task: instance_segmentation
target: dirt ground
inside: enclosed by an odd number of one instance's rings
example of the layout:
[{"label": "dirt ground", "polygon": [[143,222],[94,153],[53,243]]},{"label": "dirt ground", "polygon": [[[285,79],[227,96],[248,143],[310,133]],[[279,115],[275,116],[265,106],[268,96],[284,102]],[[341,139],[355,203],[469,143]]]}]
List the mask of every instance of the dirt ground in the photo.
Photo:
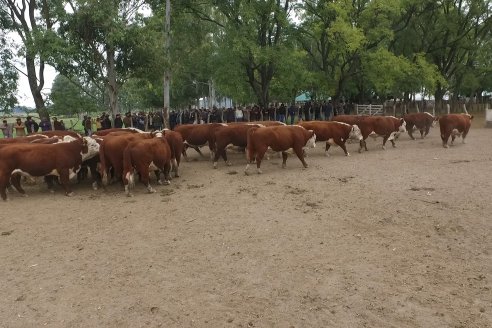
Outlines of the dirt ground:
[{"label": "dirt ground", "polygon": [[380,149],[381,139],[368,141],[369,152],[358,154],[356,143],[348,146],[352,156],[346,158],[340,148],[331,149],[332,157],[325,157],[322,143],[306,159],[310,167],[304,170],[298,158],[289,157],[286,169],[281,169],[281,159],[275,157],[263,163],[263,175],[244,176],[244,154],[230,155],[235,165],[212,170],[210,162],[189,151],[192,161],[181,164],[182,178],[172,180],[171,186],[156,186],[157,194],[147,194],[143,186],[137,187],[134,198],[126,198],[118,185],[113,185],[106,191],[93,191],[88,182],[74,186],[75,196],[69,199],[59,191],[51,195],[43,185],[27,186],[28,199],[11,192],[11,202],[0,203],[0,327],[406,327],[492,327],[492,145],[492,129],[483,129],[483,120],[476,120],[466,143],[445,149],[441,145],[438,128],[434,128],[427,139],[412,141],[406,134],[399,137],[396,148]]}]

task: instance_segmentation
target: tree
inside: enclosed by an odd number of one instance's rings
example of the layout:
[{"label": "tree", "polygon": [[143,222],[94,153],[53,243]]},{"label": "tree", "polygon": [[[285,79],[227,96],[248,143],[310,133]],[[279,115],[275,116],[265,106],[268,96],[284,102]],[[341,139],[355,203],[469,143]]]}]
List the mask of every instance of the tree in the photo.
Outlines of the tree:
[{"label": "tree", "polygon": [[[18,74],[11,62],[13,57],[11,52],[7,45],[7,41],[4,34],[2,33],[3,27],[0,31],[0,100],[0,111],[4,113],[10,113],[15,105],[17,101],[15,94],[17,87]],[[0,18],[0,22],[6,22],[6,21]],[[0,15],[2,15],[1,11]]]},{"label": "tree", "polygon": [[69,115],[80,114],[99,111],[103,105],[103,99],[102,95],[98,97],[85,91],[92,88],[89,86],[83,86],[81,81],[74,81],[62,75],[57,75],[54,81],[51,91],[50,100],[53,104],[49,107],[50,113],[61,115]]},{"label": "tree", "polygon": [[30,90],[35,104],[36,109],[40,117],[50,117],[45,106],[45,100],[41,92],[44,86],[44,70],[46,63],[46,56],[44,52],[44,45],[49,31],[52,31],[55,23],[52,10],[59,1],[55,0],[48,1],[46,0],[39,1],[33,0],[0,0],[1,20],[8,20],[8,24],[1,24],[16,32],[22,41],[22,46],[18,50],[18,55],[24,58]]}]

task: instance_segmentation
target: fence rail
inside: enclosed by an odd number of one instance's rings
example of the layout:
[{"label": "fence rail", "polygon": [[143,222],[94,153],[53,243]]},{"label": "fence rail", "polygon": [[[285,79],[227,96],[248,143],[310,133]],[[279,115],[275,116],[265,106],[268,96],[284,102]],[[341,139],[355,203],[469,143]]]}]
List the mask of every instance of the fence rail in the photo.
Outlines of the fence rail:
[{"label": "fence rail", "polygon": [[357,115],[384,115],[384,110],[383,105],[371,105],[373,104],[366,105],[362,105],[356,104],[356,109]]}]

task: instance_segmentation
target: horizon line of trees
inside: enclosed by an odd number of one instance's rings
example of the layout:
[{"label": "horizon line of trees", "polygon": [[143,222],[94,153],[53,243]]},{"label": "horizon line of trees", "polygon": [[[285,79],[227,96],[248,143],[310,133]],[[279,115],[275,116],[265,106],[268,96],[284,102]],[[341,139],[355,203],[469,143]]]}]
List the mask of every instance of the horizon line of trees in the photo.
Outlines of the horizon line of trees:
[{"label": "horizon line of trees", "polygon": [[[164,75],[165,70],[171,71],[171,109],[194,104],[200,96],[227,96],[239,103],[256,103],[263,107],[274,101],[291,102],[301,93],[309,93],[314,100],[331,98],[335,103],[342,100],[364,103],[377,99],[381,101],[394,97],[408,102],[415,93],[433,96],[438,103],[447,93],[452,98],[481,96],[483,92],[492,90],[492,0],[257,0],[171,0],[170,52],[164,50],[165,2],[152,0],[0,0],[0,110],[7,111],[14,106],[18,73],[25,70],[36,109],[41,117],[48,117],[49,113],[88,112],[104,109],[114,114],[132,109],[162,108]],[[44,66],[50,64],[59,72],[49,95],[44,95]],[[16,33],[23,42],[16,48],[9,47],[9,33]]]}]

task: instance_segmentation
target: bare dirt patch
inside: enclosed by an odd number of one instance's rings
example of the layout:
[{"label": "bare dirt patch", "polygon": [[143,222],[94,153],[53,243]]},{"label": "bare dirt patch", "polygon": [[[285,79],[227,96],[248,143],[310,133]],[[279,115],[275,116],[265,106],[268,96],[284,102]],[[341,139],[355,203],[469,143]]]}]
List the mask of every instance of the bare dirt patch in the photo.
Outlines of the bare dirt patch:
[{"label": "bare dirt patch", "polygon": [[211,163],[189,150],[191,161],[182,163],[182,178],[173,179],[170,186],[155,186],[157,193],[147,195],[145,187],[138,185],[133,198],[126,198],[119,185],[110,186],[107,191],[93,191],[88,183],[74,186],[75,196],[67,199],[61,191],[50,194],[43,185],[26,186],[28,199],[11,192],[11,202],[1,203],[0,236],[0,314],[2,327],[301,327],[492,327],[492,239],[492,169],[491,129],[472,127],[467,142],[443,150],[437,129],[432,129],[428,139],[413,141],[406,135],[400,136],[395,149],[380,150],[381,139],[368,141],[369,152],[358,154],[356,144],[347,145],[352,157],[345,157],[341,149],[332,147],[330,158],[324,157],[322,143],[306,158],[310,168],[304,170],[298,158],[289,156],[286,169],[280,169],[281,159],[275,156],[263,164],[264,175],[244,176],[244,154],[231,154],[233,168],[221,163],[216,171]]}]

